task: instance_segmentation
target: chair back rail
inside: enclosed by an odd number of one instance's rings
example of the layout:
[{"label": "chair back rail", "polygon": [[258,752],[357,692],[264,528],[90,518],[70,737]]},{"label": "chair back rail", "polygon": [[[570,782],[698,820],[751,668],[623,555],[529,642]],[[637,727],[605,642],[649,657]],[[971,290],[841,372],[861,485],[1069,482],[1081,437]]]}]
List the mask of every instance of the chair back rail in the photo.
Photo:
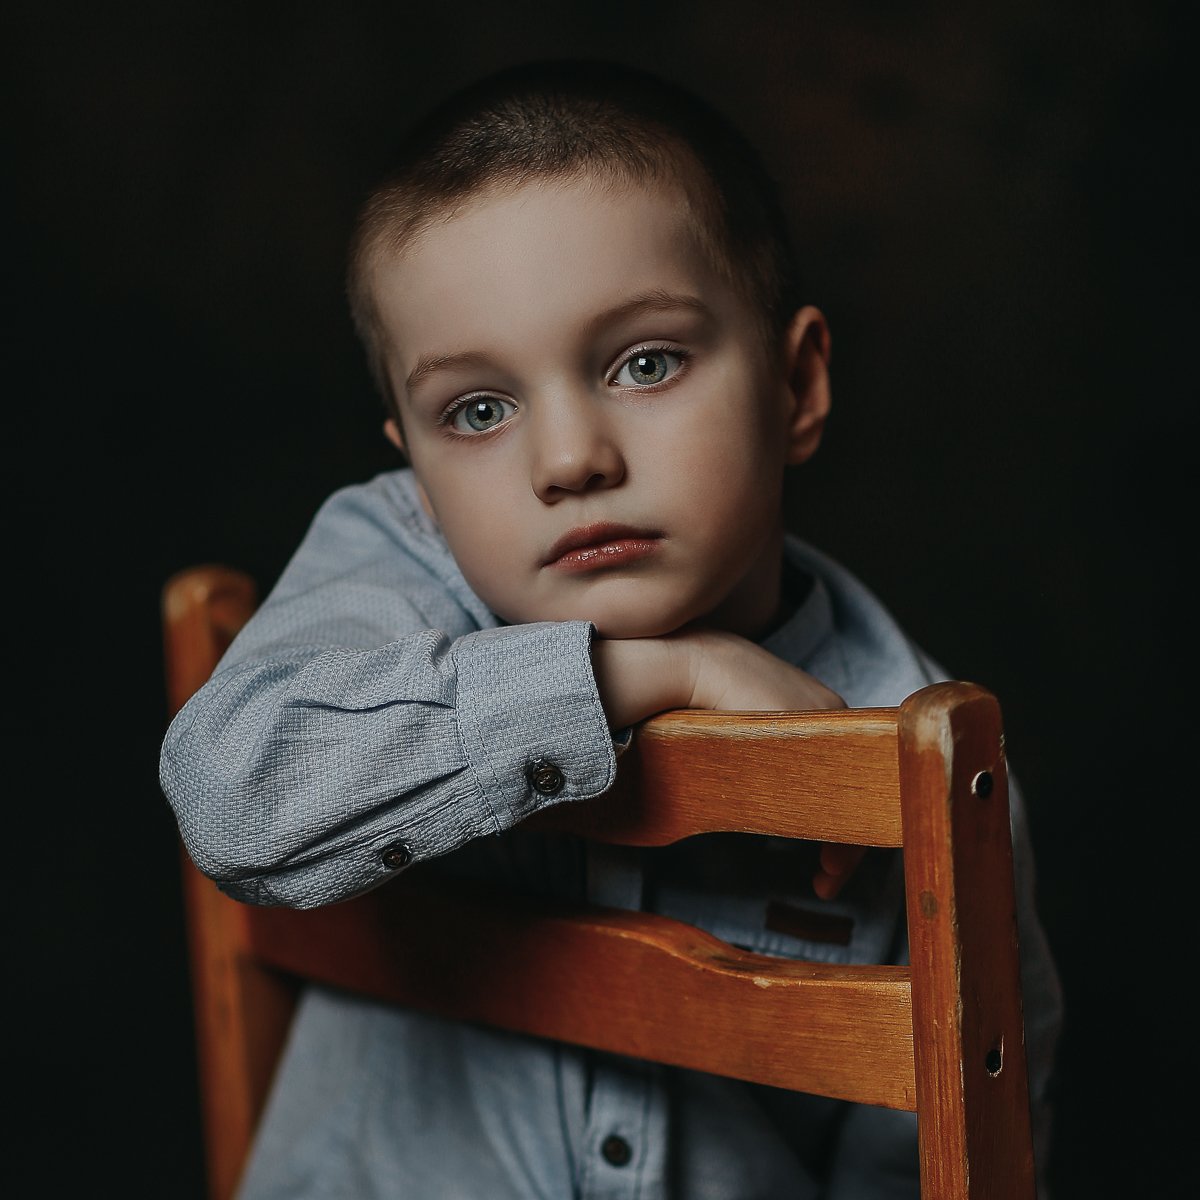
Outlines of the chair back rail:
[{"label": "chair back rail", "polygon": [[705,832],[740,832],[860,845],[896,847],[902,844],[897,745],[898,709],[852,709],[801,714],[681,711],[660,715],[642,726],[621,761],[618,779],[604,804],[557,805],[525,821],[527,828],[558,829],[596,840],[634,846],[660,846]]},{"label": "chair back rail", "polygon": [[655,914],[570,906],[463,884],[426,886],[414,870],[412,880],[397,881],[346,903],[302,913],[266,908],[248,914],[248,943],[258,959],[281,969],[397,1004],[598,1049],[787,1088],[899,1108],[916,1109],[908,968],[887,966],[851,967],[792,961],[739,950],[689,925]]}]

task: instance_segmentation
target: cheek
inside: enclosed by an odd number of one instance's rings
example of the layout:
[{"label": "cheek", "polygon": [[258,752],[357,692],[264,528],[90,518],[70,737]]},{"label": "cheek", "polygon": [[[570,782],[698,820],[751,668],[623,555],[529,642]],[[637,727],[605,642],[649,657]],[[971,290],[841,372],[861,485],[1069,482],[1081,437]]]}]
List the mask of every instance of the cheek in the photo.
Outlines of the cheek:
[{"label": "cheek", "polygon": [[632,443],[643,478],[653,481],[653,487],[668,503],[673,495],[692,504],[702,502],[705,508],[736,507],[758,497],[777,496],[784,468],[784,450],[780,433],[770,426],[766,406],[741,395],[719,392],[706,398],[706,403],[683,406],[660,419]]},{"label": "cheek", "polygon": [[697,435],[679,439],[670,455],[663,456],[671,477],[660,484],[659,493],[671,510],[675,524],[704,556],[712,568],[736,576],[761,550],[764,539],[778,529],[782,514],[783,453],[752,412],[744,412],[715,422]]},{"label": "cheek", "polygon": [[491,593],[503,588],[518,556],[511,523],[503,519],[503,509],[484,503],[447,516],[442,525],[442,532],[456,561],[474,590],[486,600]]},{"label": "cheek", "polygon": [[520,557],[520,523],[513,518],[513,497],[497,487],[497,482],[484,471],[472,471],[469,486],[461,488],[432,487],[428,489],[435,519],[457,563],[474,590],[486,601],[504,584]]}]

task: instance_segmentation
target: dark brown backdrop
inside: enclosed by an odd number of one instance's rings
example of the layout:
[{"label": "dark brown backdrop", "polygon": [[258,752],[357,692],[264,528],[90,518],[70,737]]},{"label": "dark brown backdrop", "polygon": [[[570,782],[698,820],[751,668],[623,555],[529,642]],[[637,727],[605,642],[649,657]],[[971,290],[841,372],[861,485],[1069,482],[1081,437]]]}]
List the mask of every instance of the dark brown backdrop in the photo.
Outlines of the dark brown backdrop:
[{"label": "dark brown backdrop", "polygon": [[835,414],[824,449],[790,492],[790,525],[845,561],[888,601],[918,641],[956,673],[992,686],[1006,707],[1011,757],[1030,797],[1045,919],[1068,989],[1054,1177],[1061,1198],[1112,1188],[1152,1195],[1179,1170],[1182,1117],[1148,1092],[1164,1064],[1187,1060],[1183,1017],[1135,976],[1185,944],[1184,862],[1173,820],[1191,801],[1180,702],[1185,688],[1183,473],[1197,439],[1192,380],[1182,363],[1194,312],[1182,274],[1188,117],[1183,110],[1181,5],[1002,3],[743,3],[356,5],[301,0],[285,5],[17,5],[7,57],[12,321],[10,454],[18,458],[14,644],[17,868],[10,891],[19,1008],[4,1050],[22,1097],[18,1142],[57,1186],[123,1178],[122,1193],[198,1197],[199,1149],[172,821],[155,783],[163,721],[156,600],[162,580],[181,565],[220,558],[272,582],[323,496],[392,463],[340,295],[341,253],[354,206],[400,124],[453,86],[505,63],[546,55],[601,54],[648,66],[698,89],[753,132],[780,175],[809,272],[811,299],[826,308],[834,333]]}]

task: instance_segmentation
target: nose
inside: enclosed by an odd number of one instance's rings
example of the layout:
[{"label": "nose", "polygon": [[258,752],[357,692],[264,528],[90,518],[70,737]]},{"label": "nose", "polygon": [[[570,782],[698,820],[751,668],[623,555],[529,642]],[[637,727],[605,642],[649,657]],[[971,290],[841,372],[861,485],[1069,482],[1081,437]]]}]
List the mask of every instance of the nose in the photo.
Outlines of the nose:
[{"label": "nose", "polygon": [[625,462],[609,414],[602,411],[603,405],[585,396],[574,400],[556,398],[557,402],[544,406],[535,421],[533,461],[531,479],[534,492],[544,503],[555,503],[569,495],[617,486],[625,476]]}]

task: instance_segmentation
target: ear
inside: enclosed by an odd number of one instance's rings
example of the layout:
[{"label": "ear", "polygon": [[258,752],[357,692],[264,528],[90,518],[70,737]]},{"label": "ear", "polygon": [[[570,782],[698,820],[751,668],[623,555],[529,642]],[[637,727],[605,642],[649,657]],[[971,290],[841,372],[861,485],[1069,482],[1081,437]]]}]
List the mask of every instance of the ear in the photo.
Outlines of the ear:
[{"label": "ear", "polygon": [[396,419],[388,416],[383,425],[383,432],[388,441],[402,454],[407,454],[402,433]]},{"label": "ear", "polygon": [[[390,417],[384,421],[383,431],[386,438],[402,454],[408,457],[402,433],[398,423],[394,418]],[[437,524],[437,519],[428,496],[419,478],[416,479],[417,489],[422,507],[430,518]]]},{"label": "ear", "polygon": [[797,311],[784,334],[784,363],[788,393],[788,406],[786,431],[787,447],[786,462],[798,465],[808,460],[818,448],[831,405],[831,394],[828,368],[831,354],[831,337],[823,314],[816,307],[806,306]]}]

